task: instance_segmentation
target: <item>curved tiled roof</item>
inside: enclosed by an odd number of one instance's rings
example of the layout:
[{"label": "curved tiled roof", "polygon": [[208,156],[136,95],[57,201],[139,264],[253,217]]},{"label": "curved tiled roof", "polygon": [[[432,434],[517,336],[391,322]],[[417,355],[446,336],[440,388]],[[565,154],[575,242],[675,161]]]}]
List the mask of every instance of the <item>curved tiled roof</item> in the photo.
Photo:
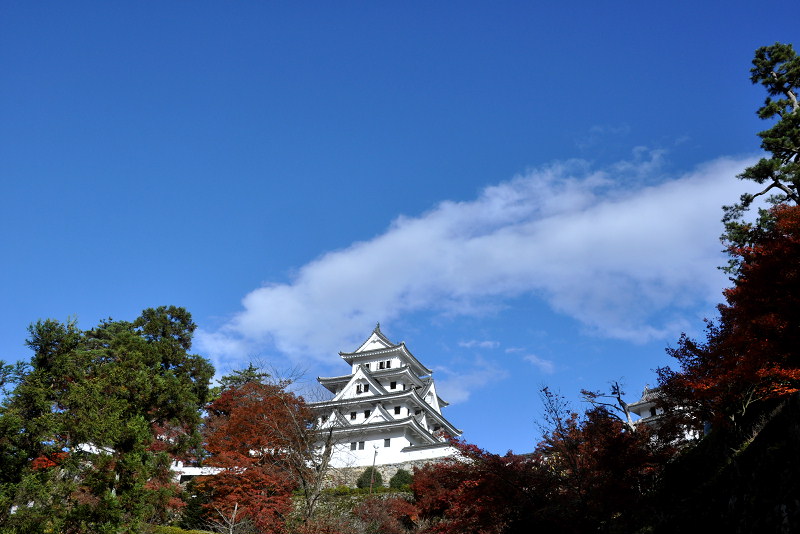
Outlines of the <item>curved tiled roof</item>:
[{"label": "curved tiled roof", "polygon": [[333,429],[333,434],[346,434],[359,433],[371,430],[376,430],[397,427],[409,427],[431,444],[440,442],[413,417],[407,417],[403,419],[388,421],[383,421],[358,425],[352,425],[344,427],[337,427]]},{"label": "curved tiled roof", "polygon": [[398,356],[406,360],[411,368],[420,375],[429,375],[433,371],[424,365],[407,349],[404,342],[399,343],[401,344],[378,349],[362,351],[363,352],[340,352],[339,354],[346,362],[351,363],[359,358],[365,360],[377,356],[393,353],[400,353]]},{"label": "curved tiled roof", "polygon": [[[394,368],[373,370],[363,369],[364,374],[368,374],[375,379],[384,379],[404,376],[416,385],[420,386],[426,383],[410,370],[409,366],[403,365],[403,366]],[[341,386],[346,385],[354,375],[350,374],[333,377],[317,377],[317,381],[333,393],[337,386]]]},{"label": "curved tiled roof", "polygon": [[[421,397],[416,389],[410,389],[404,391],[377,396],[357,397],[348,399],[344,399],[316,402],[307,404],[314,410],[319,410],[331,407],[338,407],[368,405],[410,397],[420,408],[425,410],[425,414],[433,419],[452,435],[457,436],[462,435],[462,430],[456,428],[442,415],[435,410]],[[352,427],[363,428],[367,428],[369,425],[359,424]]]},{"label": "curved tiled roof", "polygon": [[654,402],[660,397],[661,393],[660,388],[649,388],[645,386],[640,399],[629,405],[629,408],[638,406],[644,404]]}]

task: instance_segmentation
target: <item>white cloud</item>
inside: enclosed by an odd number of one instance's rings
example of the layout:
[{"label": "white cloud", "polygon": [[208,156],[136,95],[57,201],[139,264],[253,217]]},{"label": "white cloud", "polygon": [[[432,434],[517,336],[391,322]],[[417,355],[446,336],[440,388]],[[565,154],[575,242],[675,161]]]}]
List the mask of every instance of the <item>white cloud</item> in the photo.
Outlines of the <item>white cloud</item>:
[{"label": "white cloud", "polygon": [[553,362],[549,360],[540,358],[533,354],[527,354],[523,359],[531,363],[543,373],[547,374],[551,374],[555,372],[555,366]]},{"label": "white cloud", "polygon": [[632,161],[596,171],[583,160],[554,164],[484,189],[475,200],[464,202],[445,201],[418,217],[399,216],[386,231],[376,237],[324,255],[300,268],[290,283],[265,285],[243,297],[243,309],[218,331],[199,331],[198,343],[215,357],[237,358],[272,347],[292,357],[329,357],[331,351],[357,343],[374,320],[389,321],[421,309],[450,315],[484,312],[512,297],[531,294],[543,299],[556,311],[579,320],[591,333],[639,342],[675,335],[684,325],[685,312],[717,301],[726,278],[714,268],[722,263],[719,244],[721,205],[735,201],[743,187],[734,177],[753,160],[721,158],[704,164],[685,175],[668,179],[659,175],[661,152],[650,152],[647,158],[640,148]]},{"label": "white cloud", "polygon": [[466,348],[474,348],[493,349],[499,347],[500,343],[496,341],[486,340],[482,341],[476,340],[471,340],[467,341],[459,341],[458,346]]},{"label": "white cloud", "polygon": [[[458,365],[436,367],[435,372],[437,394],[451,404],[456,404],[467,401],[474,391],[490,384],[504,380],[510,375],[507,371],[479,357],[468,369],[462,362]],[[459,371],[452,370],[459,369]]]}]

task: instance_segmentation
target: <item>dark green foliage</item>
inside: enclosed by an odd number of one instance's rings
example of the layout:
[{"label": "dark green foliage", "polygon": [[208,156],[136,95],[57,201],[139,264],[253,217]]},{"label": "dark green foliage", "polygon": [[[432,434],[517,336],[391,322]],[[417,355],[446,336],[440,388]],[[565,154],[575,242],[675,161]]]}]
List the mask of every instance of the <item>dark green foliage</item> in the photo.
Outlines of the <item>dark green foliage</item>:
[{"label": "dark green foliage", "polygon": [[357,487],[360,488],[379,487],[383,485],[381,473],[375,468],[373,467],[367,467],[357,480]]},{"label": "dark green foliage", "polygon": [[217,399],[226,389],[235,389],[249,383],[267,384],[271,374],[259,370],[260,368],[250,363],[246,369],[240,370],[233,370],[230,374],[226,375],[219,379],[219,386],[212,388],[212,398]]},{"label": "dark green foliage", "polygon": [[28,371],[28,365],[24,362],[18,362],[14,364],[6,364],[4,361],[0,360],[0,403],[8,395],[11,390],[13,385],[17,384]]},{"label": "dark green foliage", "polygon": [[389,488],[401,489],[406,488],[410,486],[413,480],[413,475],[409,472],[403,469],[398,469],[394,476],[391,477],[389,484]]},{"label": "dark green foliage", "polygon": [[[0,522],[11,532],[107,532],[136,531],[144,521],[169,522],[174,516],[181,489],[171,481],[169,467],[173,458],[184,458],[199,446],[200,408],[205,404],[213,368],[203,357],[188,354],[195,326],[188,311],[173,306],[145,310],[134,322],[105,320],[92,330],[80,331],[73,320],[62,323],[49,319],[31,324],[27,344],[34,352],[30,365],[0,407]],[[7,515],[12,504],[19,506],[15,514]]]},{"label": "dark green foliage", "polygon": [[186,530],[199,529],[207,525],[204,518],[205,510],[204,505],[210,502],[211,497],[208,493],[204,491],[195,478],[186,483],[182,499],[187,505],[183,508],[178,526]]},{"label": "dark green foliage", "polygon": [[[769,201],[773,203],[800,203],[800,104],[797,99],[800,88],[800,60],[791,44],[776,44],[757,49],[751,70],[751,82],[764,86],[768,95],[763,106],[756,112],[761,119],[778,119],[772,127],[758,134],[762,141],[761,146],[769,155],[744,171],[739,177],[766,186],[756,193],[744,193],[737,204],[724,207],[725,214],[723,220],[727,229],[722,240],[732,247],[746,246],[754,235],[753,231],[769,225],[771,217],[763,210],[755,224],[744,222],[743,216],[757,196],[770,194]],[[738,263],[733,259],[726,270],[734,275],[738,270]]]}]

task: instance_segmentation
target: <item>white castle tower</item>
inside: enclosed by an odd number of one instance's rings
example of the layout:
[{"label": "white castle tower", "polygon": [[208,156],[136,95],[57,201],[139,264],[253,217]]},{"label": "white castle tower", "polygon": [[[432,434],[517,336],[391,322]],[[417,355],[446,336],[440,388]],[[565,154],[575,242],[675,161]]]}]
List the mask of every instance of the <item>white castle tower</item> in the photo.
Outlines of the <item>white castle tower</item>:
[{"label": "white castle tower", "polygon": [[351,367],[351,374],[334,377],[317,378],[319,382],[334,395],[333,399],[310,404],[320,417],[321,429],[333,430],[334,446],[331,461],[331,467],[354,467],[428,461],[452,455],[455,451],[449,444],[448,437],[457,437],[462,433],[441,414],[441,408],[448,405],[437,395],[431,370],[424,366],[406,347],[404,343],[395,344],[383,335],[378,324],[366,341],[353,352],[339,354]]}]

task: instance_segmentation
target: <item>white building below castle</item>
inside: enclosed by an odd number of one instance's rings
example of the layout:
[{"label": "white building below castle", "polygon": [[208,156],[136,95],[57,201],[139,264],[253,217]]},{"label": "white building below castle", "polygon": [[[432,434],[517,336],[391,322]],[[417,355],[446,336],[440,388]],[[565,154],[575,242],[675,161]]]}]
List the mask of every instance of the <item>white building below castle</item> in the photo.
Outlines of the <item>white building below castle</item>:
[{"label": "white building below castle", "polygon": [[353,352],[339,354],[351,368],[350,374],[333,377],[318,378],[319,382],[333,394],[333,399],[310,404],[319,415],[320,428],[333,432],[334,447],[330,465],[335,468],[391,464],[414,461],[430,461],[453,455],[455,451],[449,443],[449,437],[457,437],[462,433],[442,415],[441,409],[448,404],[437,395],[431,370],[424,366],[406,347],[404,343],[395,344],[383,335],[378,324],[364,343]]}]

